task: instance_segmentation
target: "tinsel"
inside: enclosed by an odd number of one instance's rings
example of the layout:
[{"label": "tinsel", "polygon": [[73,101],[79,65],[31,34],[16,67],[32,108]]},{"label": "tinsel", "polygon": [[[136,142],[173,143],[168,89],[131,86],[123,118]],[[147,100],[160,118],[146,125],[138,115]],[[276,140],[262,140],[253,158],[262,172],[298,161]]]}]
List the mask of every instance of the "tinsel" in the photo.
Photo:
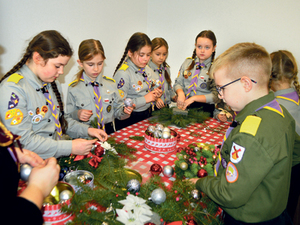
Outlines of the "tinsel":
[{"label": "tinsel", "polygon": [[[127,161],[123,158],[106,151],[105,155],[103,155],[103,159],[97,168],[91,167],[88,163],[88,159],[84,159],[80,161],[75,162],[67,158],[60,160],[61,166],[72,166],[78,169],[91,171],[94,175],[94,180],[95,188],[93,189],[79,182],[78,184],[82,189],[74,195],[71,205],[62,207],[63,212],[76,215],[70,224],[101,224],[105,222],[110,225],[121,225],[122,223],[118,222],[114,211],[106,212],[104,210],[112,204],[113,209],[124,207],[118,201],[125,199],[128,193],[126,186],[128,181],[133,178],[127,176],[124,167]],[[148,205],[152,208],[152,211],[157,213],[166,222],[182,221],[185,224],[191,217],[199,224],[209,224],[213,225],[222,223],[218,213],[218,206],[206,196],[202,194],[203,195],[200,201],[193,199],[190,192],[194,189],[194,185],[187,180],[182,180],[177,177],[171,188],[167,188],[162,181],[160,176],[155,175],[146,182],[141,185],[140,191],[136,194],[140,197],[146,200]],[[167,196],[166,201],[159,205],[157,205],[148,199],[155,188],[162,188],[165,192]],[[112,145],[121,155],[128,156],[132,153],[132,149],[124,146],[120,150],[120,143],[117,143],[112,140],[108,140]]]},{"label": "tinsel", "polygon": [[172,108],[166,108],[166,107],[159,110],[152,112],[153,117],[149,119],[149,121],[154,122],[158,122],[164,125],[165,126],[174,125],[183,128],[187,126],[191,123],[201,123],[205,121],[205,120],[209,118],[209,113],[205,112],[200,109],[196,108],[188,110],[188,115],[173,114],[173,112]]}]

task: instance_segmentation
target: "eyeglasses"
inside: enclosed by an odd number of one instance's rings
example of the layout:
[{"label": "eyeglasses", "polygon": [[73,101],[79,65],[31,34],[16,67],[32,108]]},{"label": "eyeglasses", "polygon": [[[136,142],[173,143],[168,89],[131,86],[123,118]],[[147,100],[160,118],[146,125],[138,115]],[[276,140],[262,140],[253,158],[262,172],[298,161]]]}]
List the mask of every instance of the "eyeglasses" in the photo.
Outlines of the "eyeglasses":
[{"label": "eyeglasses", "polygon": [[[219,95],[222,96],[221,92],[222,92],[223,89],[227,86],[240,80],[242,79],[240,78],[237,79],[226,84],[220,87],[216,87],[216,89]],[[250,79],[252,82],[256,84],[257,82],[251,79]]]}]

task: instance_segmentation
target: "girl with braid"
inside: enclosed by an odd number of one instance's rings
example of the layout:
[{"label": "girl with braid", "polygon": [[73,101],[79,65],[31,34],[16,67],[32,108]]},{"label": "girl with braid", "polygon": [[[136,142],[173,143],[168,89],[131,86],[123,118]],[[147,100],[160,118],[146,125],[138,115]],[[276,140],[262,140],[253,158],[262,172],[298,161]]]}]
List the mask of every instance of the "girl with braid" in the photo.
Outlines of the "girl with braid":
[{"label": "girl with braid", "polygon": [[114,122],[115,118],[124,119],[128,118],[134,107],[125,107],[122,99],[120,96],[114,79],[100,75],[104,64],[105,56],[103,47],[99,40],[89,39],[81,42],[78,52],[79,59],[77,61],[79,65],[82,69],[78,72],[74,81],[69,84],[67,100],[67,111],[70,116],[77,121],[91,125],[91,121],[97,120],[98,128],[103,128],[108,135],[114,132]]},{"label": "girl with braid", "polygon": [[119,92],[123,99],[130,98],[136,106],[129,118],[121,121],[116,119],[116,128],[117,130],[145,119],[151,116],[151,113],[154,108],[155,102],[162,94],[161,88],[154,88],[155,84],[159,83],[159,78],[147,65],[149,61],[152,49],[151,46],[151,41],[147,35],[143,33],[137,32],[130,37],[122,57],[114,72],[114,76]]},{"label": "girl with braid", "polygon": [[[0,94],[2,97],[0,104],[0,115],[1,119],[7,128],[15,134],[21,136],[20,140],[25,149],[29,149],[45,159],[53,156],[57,158],[62,156],[66,156],[71,154],[80,155],[87,155],[94,145],[97,140],[105,141],[108,135],[102,130],[88,127],[88,125],[82,124],[64,115],[64,106],[62,102],[61,91],[61,87],[57,79],[59,75],[63,74],[63,70],[73,53],[69,44],[65,38],[59,33],[53,30],[48,30],[40,33],[31,40],[21,61],[14,66],[0,81]],[[67,134],[72,138],[82,137],[87,138],[90,136],[98,138],[93,140],[78,139],[70,140],[61,140],[63,134]]]},{"label": "girl with braid", "polygon": [[159,84],[161,87],[162,92],[162,96],[156,100],[156,106],[159,110],[160,109],[166,106],[171,103],[171,99],[175,100],[176,96],[176,95],[172,88],[172,84],[170,76],[170,71],[169,66],[166,62],[166,59],[168,55],[168,44],[165,40],[165,39],[157,37],[152,40],[152,49],[151,58],[148,64],[149,67],[158,75],[159,79]]},{"label": "girl with braid", "polygon": [[209,70],[215,57],[216,43],[216,39],[215,35],[212,31],[208,30],[204,30],[198,34],[195,40],[195,48],[193,54],[191,58],[187,58],[181,66],[178,76],[175,81],[174,90],[178,96],[177,103],[177,107],[184,110],[188,107],[189,108],[198,108],[202,107],[202,111],[209,112],[211,117],[213,117],[214,105],[218,100],[217,93],[214,87],[214,83],[212,79],[209,75]]},{"label": "girl with braid", "polygon": [[[300,134],[300,107],[299,102],[300,88],[297,75],[298,73],[298,69],[296,61],[292,53],[288,51],[283,50],[279,50],[270,54],[272,62],[272,72],[270,77],[270,81],[269,85],[274,92],[274,94],[278,102],[286,108],[295,120],[296,124],[296,131],[299,136]],[[297,205],[300,193],[300,162],[295,160],[293,162],[290,189],[287,210],[292,220],[293,219]]]}]

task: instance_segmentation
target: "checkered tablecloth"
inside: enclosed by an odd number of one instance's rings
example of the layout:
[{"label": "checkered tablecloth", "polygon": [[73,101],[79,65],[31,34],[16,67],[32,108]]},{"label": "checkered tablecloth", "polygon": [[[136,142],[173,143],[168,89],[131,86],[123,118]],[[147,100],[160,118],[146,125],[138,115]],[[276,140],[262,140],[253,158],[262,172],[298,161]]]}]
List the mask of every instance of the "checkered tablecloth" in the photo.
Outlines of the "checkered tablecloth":
[{"label": "checkered tablecloth", "polygon": [[[176,155],[176,151],[168,153],[158,153],[152,152],[146,149],[144,145],[144,141],[139,141],[131,139],[130,140],[130,136],[144,136],[147,128],[151,124],[147,119],[122,129],[110,135],[110,137],[114,137],[118,143],[119,142],[126,143],[128,147],[136,148],[138,150],[135,154],[137,157],[137,161],[132,162],[127,165],[128,168],[133,169],[137,171],[141,174],[143,178],[143,182],[147,181],[150,177],[152,175],[150,171],[150,166],[155,163],[159,164],[163,167],[167,165],[174,166],[174,162],[177,158]],[[204,143],[213,144],[217,146],[222,144],[223,137],[230,123],[224,123],[211,118],[202,124],[191,124],[185,128],[181,128],[170,126],[168,127],[174,130],[180,135],[180,139],[176,146],[176,150],[180,147],[184,148],[185,147],[192,143]],[[162,172],[160,175],[162,179],[166,186],[170,186],[176,178],[175,173],[171,178],[164,176]]]}]

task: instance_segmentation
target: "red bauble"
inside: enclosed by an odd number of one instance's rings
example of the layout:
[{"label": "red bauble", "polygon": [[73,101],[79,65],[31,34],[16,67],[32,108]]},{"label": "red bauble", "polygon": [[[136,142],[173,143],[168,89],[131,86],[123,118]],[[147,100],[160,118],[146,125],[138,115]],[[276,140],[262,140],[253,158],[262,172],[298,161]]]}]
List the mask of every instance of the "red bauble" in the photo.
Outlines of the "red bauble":
[{"label": "red bauble", "polygon": [[96,148],[94,150],[95,155],[99,157],[101,157],[104,153],[105,150],[104,149],[100,144],[100,143],[97,142],[95,145],[96,145]]},{"label": "red bauble", "polygon": [[193,220],[191,219],[187,221],[187,225],[197,225],[197,223]]},{"label": "red bauble", "polygon": [[162,172],[162,168],[159,164],[155,163],[151,165],[150,170],[151,174],[154,175],[158,175]]},{"label": "red bauble", "polygon": [[200,178],[206,177],[208,174],[206,170],[205,169],[201,169],[197,172],[197,176]]}]

